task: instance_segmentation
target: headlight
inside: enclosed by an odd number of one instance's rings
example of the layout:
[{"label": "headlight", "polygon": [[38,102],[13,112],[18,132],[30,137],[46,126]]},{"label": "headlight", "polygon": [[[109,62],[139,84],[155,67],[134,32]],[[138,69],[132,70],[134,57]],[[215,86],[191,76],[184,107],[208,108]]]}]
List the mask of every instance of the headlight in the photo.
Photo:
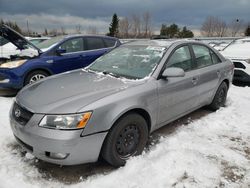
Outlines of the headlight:
[{"label": "headlight", "polygon": [[74,129],[81,129],[85,128],[86,125],[91,116],[92,112],[88,112],[81,114],[63,115],[45,115],[39,124],[40,127],[42,127],[56,129],[61,129],[65,130]]},{"label": "headlight", "polygon": [[13,61],[1,64],[0,67],[1,68],[14,68],[19,66],[26,62],[26,60],[16,60],[18,61]]}]

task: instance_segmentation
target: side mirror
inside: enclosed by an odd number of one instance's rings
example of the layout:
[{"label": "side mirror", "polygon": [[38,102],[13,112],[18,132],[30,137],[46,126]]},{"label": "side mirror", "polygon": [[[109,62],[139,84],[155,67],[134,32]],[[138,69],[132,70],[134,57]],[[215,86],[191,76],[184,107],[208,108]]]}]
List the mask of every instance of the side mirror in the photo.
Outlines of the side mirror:
[{"label": "side mirror", "polygon": [[56,51],[56,55],[60,56],[61,55],[64,53],[66,53],[66,49],[57,49]]},{"label": "side mirror", "polygon": [[184,77],[185,75],[185,73],[183,69],[175,67],[169,67],[171,68],[166,68],[162,74],[163,79],[164,78],[171,77]]}]

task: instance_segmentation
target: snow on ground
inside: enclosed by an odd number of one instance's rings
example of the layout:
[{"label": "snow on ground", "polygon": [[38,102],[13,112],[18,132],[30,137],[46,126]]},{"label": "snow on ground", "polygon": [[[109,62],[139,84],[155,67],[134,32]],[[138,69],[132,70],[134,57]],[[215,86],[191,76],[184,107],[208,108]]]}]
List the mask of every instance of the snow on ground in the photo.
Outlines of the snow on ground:
[{"label": "snow on ground", "polygon": [[21,188],[36,187],[86,187],[90,188],[95,187],[119,188],[126,187],[132,188],[173,187],[250,187],[250,87],[243,88],[232,86],[230,89],[226,107],[202,117],[187,124],[180,126],[172,133],[162,136],[157,144],[150,147],[149,151],[143,153],[142,155],[129,160],[125,167],[112,170],[107,173],[97,173],[88,177],[87,179],[80,179],[75,183],[70,185],[54,178],[47,178],[35,164],[38,161],[28,154],[24,155],[14,140],[8,121],[8,112],[13,99],[0,97],[0,123],[1,127],[0,136],[0,188],[6,188],[17,187]]}]

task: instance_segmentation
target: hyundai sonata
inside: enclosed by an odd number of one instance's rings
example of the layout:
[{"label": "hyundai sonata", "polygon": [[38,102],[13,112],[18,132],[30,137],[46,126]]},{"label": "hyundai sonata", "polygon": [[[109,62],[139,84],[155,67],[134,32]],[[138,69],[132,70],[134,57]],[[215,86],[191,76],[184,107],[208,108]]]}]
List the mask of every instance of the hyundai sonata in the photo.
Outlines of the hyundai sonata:
[{"label": "hyundai sonata", "polygon": [[225,104],[228,89],[232,80],[234,65],[215,50],[202,43],[189,41],[160,41],[152,40],[127,43],[113,50],[109,53],[99,58],[86,68],[50,77],[27,86],[19,92],[10,112],[10,121],[13,132],[19,144],[38,158],[45,161],[62,165],[69,165],[94,162],[101,156],[114,167],[124,165],[127,159],[142,152],[151,132],[170,122],[203,106],[207,105],[215,111]]}]

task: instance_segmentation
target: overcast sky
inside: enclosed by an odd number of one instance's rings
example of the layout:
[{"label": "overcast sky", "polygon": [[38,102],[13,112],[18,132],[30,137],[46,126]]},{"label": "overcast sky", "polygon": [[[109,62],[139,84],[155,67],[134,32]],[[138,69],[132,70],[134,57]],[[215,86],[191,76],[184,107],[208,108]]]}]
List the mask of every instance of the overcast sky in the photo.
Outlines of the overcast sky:
[{"label": "overcast sky", "polygon": [[30,28],[36,31],[42,31],[46,28],[50,29],[63,27],[67,30],[74,30],[76,26],[80,24],[82,31],[86,30],[91,27],[96,27],[99,32],[103,33],[107,32],[113,13],[117,13],[119,17],[129,16],[133,14],[142,14],[146,11],[151,13],[154,30],[159,30],[162,23],[168,24],[175,23],[183,26],[186,25],[189,29],[199,30],[202,23],[207,16],[216,16],[228,22],[238,19],[246,22],[250,22],[250,0],[88,0],[22,0],[0,0],[0,16],[4,21],[9,20],[16,21],[19,25],[25,29],[27,20],[28,20]]}]

